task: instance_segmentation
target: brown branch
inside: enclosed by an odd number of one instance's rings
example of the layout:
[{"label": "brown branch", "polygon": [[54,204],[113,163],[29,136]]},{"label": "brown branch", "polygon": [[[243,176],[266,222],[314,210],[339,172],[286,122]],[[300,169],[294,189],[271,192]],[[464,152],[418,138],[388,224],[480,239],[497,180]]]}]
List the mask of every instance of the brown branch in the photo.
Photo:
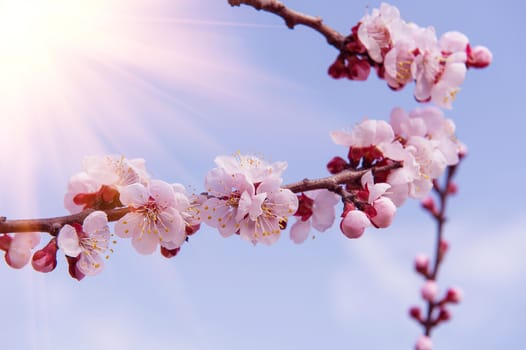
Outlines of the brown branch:
[{"label": "brown branch", "polygon": [[351,183],[360,179],[364,174],[370,170],[374,172],[384,172],[402,167],[402,162],[395,162],[391,164],[378,167],[374,167],[370,169],[357,170],[347,169],[337,174],[328,177],[317,179],[305,179],[298,182],[282,186],[282,188],[288,189],[295,193],[310,191],[318,189],[327,189],[333,191],[341,184]]},{"label": "brown branch", "polygon": [[281,1],[275,0],[227,0],[231,6],[239,6],[242,4],[253,7],[257,10],[261,10],[272,13],[284,19],[285,22],[288,28],[292,29],[297,25],[303,25],[311,28],[323,35],[326,39],[328,43],[340,51],[344,50],[345,36],[334,29],[324,24],[322,18],[308,15],[295,11],[286,7]]},{"label": "brown branch", "polygon": [[[95,210],[89,209],[76,214],[58,217],[34,219],[8,220],[4,217],[0,217],[0,233],[46,232],[56,236],[61,228],[67,224],[78,223],[82,223],[87,216]],[[373,172],[386,171],[401,167],[401,162],[370,169],[356,170],[347,169],[335,175],[323,178],[310,180],[308,179],[282,186],[282,188],[288,189],[295,193],[303,192],[318,189],[328,189],[338,193],[337,187],[342,184],[358,181],[367,171],[372,170]],[[130,212],[130,208],[126,207],[104,210],[108,217],[108,222],[116,221],[123,217],[126,213]]]},{"label": "brown branch", "polygon": [[[9,220],[5,219],[0,221],[0,233],[43,232],[47,232],[54,236],[56,236],[62,227],[67,224],[78,223],[82,223],[87,216],[95,210],[86,210],[76,214],[52,218]],[[116,221],[118,220],[131,210],[126,207],[105,210],[109,221]]]}]

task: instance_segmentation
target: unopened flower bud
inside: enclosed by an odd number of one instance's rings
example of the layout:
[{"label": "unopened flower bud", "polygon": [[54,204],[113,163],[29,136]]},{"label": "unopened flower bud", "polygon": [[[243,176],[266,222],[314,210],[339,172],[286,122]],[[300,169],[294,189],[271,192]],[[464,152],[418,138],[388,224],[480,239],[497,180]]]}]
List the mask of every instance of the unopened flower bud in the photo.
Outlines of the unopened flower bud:
[{"label": "unopened flower bud", "polygon": [[435,202],[432,197],[427,197],[421,201],[421,206],[432,214],[435,215],[437,214]]},{"label": "unopened flower bud", "polygon": [[345,60],[341,57],[338,57],[333,64],[329,67],[328,72],[328,73],[332,78],[337,79],[343,78],[347,76],[345,64]]},{"label": "unopened flower bud", "polygon": [[339,157],[334,157],[328,162],[327,167],[328,171],[332,174],[336,174],[341,172],[342,171],[347,167],[347,163],[343,158]]},{"label": "unopened flower bud", "polygon": [[492,61],[492,55],[491,51],[487,48],[483,46],[477,46],[468,49],[468,58],[466,63],[468,67],[479,68],[484,68],[488,66]]},{"label": "unopened flower bud", "polygon": [[415,270],[419,273],[423,275],[427,276],[428,272],[429,264],[429,259],[426,255],[422,254],[418,254],[415,258],[414,264],[415,266]]},{"label": "unopened flower bud", "polygon": [[450,194],[454,195],[455,194],[458,192],[458,187],[455,182],[450,182],[448,185],[447,189],[447,193]]},{"label": "unopened flower bud", "polygon": [[44,248],[35,252],[32,259],[32,264],[33,268],[37,271],[46,273],[54,270],[57,264],[56,256],[58,248],[57,244],[57,240],[54,236]]},{"label": "unopened flower bud", "polygon": [[453,303],[457,303],[461,302],[463,298],[463,294],[462,290],[458,288],[453,287],[448,289],[445,300],[448,302]]},{"label": "unopened flower bud", "polygon": [[409,313],[410,317],[411,317],[416,320],[419,321],[421,320],[421,311],[419,307],[418,306],[414,306],[410,308]]},{"label": "unopened flower bud", "polygon": [[431,280],[427,280],[421,290],[421,294],[423,299],[430,302],[433,302],[436,298],[438,294],[438,287],[435,281]]},{"label": "unopened flower bud", "polygon": [[415,350],[432,350],[432,342],[430,338],[428,336],[422,335],[417,341],[415,345]]},{"label": "unopened flower bud", "polygon": [[357,210],[352,210],[347,213],[343,219],[340,224],[340,228],[344,235],[352,239],[361,237],[367,227],[371,226],[371,223],[369,219],[366,214],[361,211]]},{"label": "unopened flower bud", "polygon": [[439,312],[439,314],[438,319],[441,321],[449,321],[451,318],[451,314],[446,308],[442,307]]},{"label": "unopened flower bud", "polygon": [[371,67],[369,63],[366,59],[360,59],[355,56],[351,56],[347,61],[347,77],[351,80],[361,81],[365,81],[368,77],[370,72]]}]

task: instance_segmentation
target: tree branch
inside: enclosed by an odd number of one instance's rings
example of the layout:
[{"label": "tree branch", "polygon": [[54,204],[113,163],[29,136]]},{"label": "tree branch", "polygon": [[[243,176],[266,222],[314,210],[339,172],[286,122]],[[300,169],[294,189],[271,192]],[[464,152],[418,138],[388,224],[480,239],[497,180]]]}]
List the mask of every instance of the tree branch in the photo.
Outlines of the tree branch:
[{"label": "tree branch", "polygon": [[[89,209],[76,214],[58,217],[34,219],[8,220],[4,217],[0,217],[0,233],[46,232],[55,237],[65,224],[82,223],[87,216],[95,210]],[[370,169],[365,169],[357,170],[347,169],[337,174],[328,177],[317,179],[305,179],[298,182],[285,185],[282,188],[288,189],[295,193],[305,192],[317,189],[327,189],[338,193],[337,189],[340,185],[357,181],[368,171],[379,172],[387,171],[398,168],[402,166],[402,162],[395,162],[395,163],[379,167],[374,167]],[[122,207],[103,211],[108,215],[108,222],[117,221],[127,213],[131,211],[131,208],[125,207]]]},{"label": "tree branch", "polygon": [[288,28],[292,29],[297,25],[303,25],[311,28],[318,32],[326,38],[327,42],[341,52],[344,47],[346,37],[334,29],[324,24],[322,18],[308,15],[295,11],[286,7],[281,1],[275,0],[227,0],[231,6],[239,6],[242,4],[253,7],[257,10],[261,10],[272,13],[282,18],[285,22]]}]

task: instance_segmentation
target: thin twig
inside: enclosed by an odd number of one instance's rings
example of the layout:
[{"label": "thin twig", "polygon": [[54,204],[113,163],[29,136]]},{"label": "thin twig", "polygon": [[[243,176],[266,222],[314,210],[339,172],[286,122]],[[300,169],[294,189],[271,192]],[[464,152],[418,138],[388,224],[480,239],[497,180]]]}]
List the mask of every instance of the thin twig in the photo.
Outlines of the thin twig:
[{"label": "thin twig", "polygon": [[227,0],[231,6],[239,6],[242,4],[253,7],[257,10],[261,10],[272,13],[282,18],[285,22],[288,28],[292,29],[297,25],[303,25],[311,28],[323,35],[326,39],[328,43],[340,51],[344,49],[345,41],[346,37],[331,27],[324,24],[322,18],[304,14],[288,8],[281,1],[275,0]]}]

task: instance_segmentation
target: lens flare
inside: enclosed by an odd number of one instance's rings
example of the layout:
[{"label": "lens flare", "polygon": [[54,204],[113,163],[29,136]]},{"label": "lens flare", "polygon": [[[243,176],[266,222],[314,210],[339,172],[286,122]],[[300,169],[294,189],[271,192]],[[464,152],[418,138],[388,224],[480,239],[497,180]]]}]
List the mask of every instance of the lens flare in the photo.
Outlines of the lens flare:
[{"label": "lens flare", "polygon": [[[202,100],[240,99],[243,88],[234,86],[245,79],[251,70],[236,62],[232,40],[215,33],[213,26],[203,29],[203,22],[177,18],[182,6],[187,13],[189,4],[165,0],[0,0],[0,170],[0,206],[1,214],[8,216],[15,197],[24,205],[24,217],[30,214],[28,203],[34,203],[37,186],[52,180],[62,189],[72,169],[78,170],[83,155],[107,152],[124,153],[131,157],[144,156],[153,151],[158,157],[169,156],[157,133],[173,129],[172,143],[178,142],[188,148],[184,140],[198,139],[203,152],[218,148],[216,142],[199,127],[194,106],[181,96],[193,95]],[[196,13],[206,16],[205,6]],[[171,160],[177,165],[177,156],[171,155]],[[180,173],[185,173],[184,167],[176,167]]]}]

